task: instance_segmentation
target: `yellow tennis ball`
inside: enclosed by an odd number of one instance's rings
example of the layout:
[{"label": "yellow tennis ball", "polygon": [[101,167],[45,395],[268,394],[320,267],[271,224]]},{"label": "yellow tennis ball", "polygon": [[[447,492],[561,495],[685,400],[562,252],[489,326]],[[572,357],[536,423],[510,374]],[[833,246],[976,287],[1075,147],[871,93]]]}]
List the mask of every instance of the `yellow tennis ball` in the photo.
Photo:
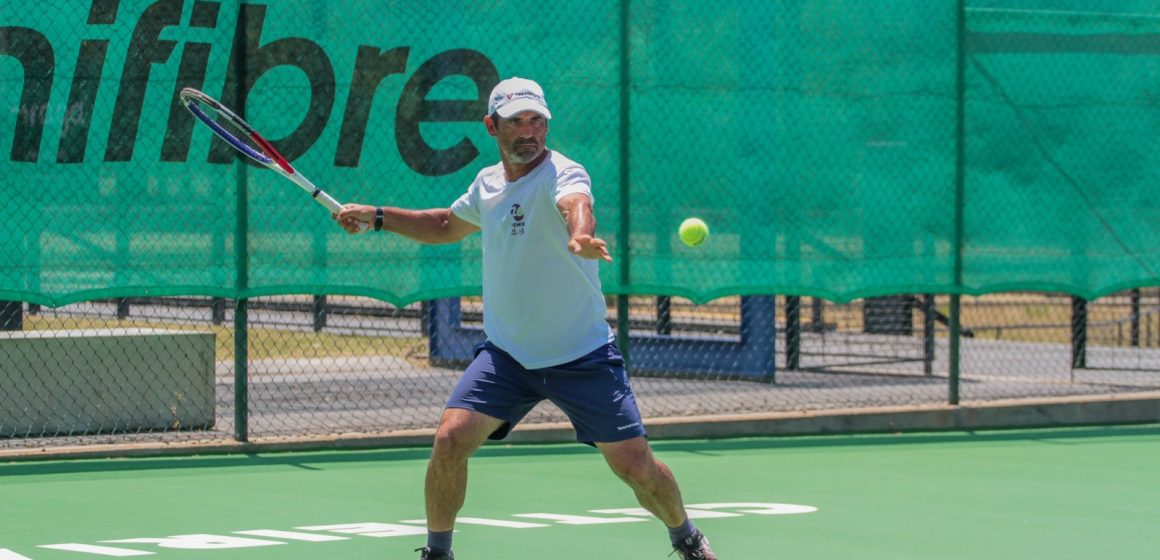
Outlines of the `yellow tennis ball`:
[{"label": "yellow tennis ball", "polygon": [[705,241],[709,234],[709,229],[706,223],[702,220],[698,218],[688,218],[681,223],[678,232],[681,241],[690,247],[698,245]]}]

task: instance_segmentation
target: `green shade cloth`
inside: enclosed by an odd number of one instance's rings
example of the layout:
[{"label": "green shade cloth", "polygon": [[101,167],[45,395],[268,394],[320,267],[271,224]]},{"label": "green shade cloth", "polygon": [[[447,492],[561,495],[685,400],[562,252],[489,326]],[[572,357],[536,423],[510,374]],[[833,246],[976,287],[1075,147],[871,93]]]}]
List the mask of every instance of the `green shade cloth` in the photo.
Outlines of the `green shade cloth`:
[{"label": "green shade cloth", "polygon": [[[340,200],[419,208],[448,206],[498,154],[481,121],[492,84],[515,74],[541,82],[554,115],[548,144],[585,165],[592,176],[600,235],[609,241],[616,262],[600,269],[607,294],[678,294],[700,302],[732,294],[811,294],[837,301],[895,293],[983,293],[1014,290],[1062,291],[1091,299],[1121,289],[1160,284],[1160,210],[1155,201],[1160,173],[1160,8],[1152,1],[1088,1],[969,1],[965,12],[952,0],[746,0],[712,2],[602,1],[423,2],[279,0],[260,5],[233,1],[6,2],[0,14],[0,298],[55,306],[93,298],[157,295],[253,296],[291,293],[364,294],[396,304],[480,292],[479,236],[454,245],[425,246],[388,234],[346,235],[295,186],[267,170],[228,162],[211,136],[175,103],[177,90],[192,84],[232,105],[290,156],[300,171]],[[676,227],[689,216],[704,218],[713,233],[699,248],[681,245]],[[958,82],[959,49],[964,48],[965,84]],[[239,188],[249,215],[238,221]],[[630,83],[620,81],[625,60]],[[629,239],[618,238],[625,219]]]}]

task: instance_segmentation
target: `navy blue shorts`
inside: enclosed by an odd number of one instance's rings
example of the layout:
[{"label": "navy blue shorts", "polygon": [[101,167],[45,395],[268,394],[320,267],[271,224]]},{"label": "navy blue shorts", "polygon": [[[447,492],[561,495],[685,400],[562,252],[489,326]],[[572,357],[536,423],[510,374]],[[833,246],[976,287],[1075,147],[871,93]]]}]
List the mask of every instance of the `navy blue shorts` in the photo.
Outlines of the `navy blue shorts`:
[{"label": "navy blue shorts", "polygon": [[607,344],[580,358],[561,365],[537,369],[526,369],[508,354],[490,342],[485,342],[475,348],[475,358],[465,371],[447,404],[448,408],[469,409],[505,421],[504,425],[490,435],[488,439],[501,440],[538,403],[546,399],[558,406],[568,417],[576,431],[578,441],[589,444],[621,441],[646,435],[622,357],[614,344]]}]

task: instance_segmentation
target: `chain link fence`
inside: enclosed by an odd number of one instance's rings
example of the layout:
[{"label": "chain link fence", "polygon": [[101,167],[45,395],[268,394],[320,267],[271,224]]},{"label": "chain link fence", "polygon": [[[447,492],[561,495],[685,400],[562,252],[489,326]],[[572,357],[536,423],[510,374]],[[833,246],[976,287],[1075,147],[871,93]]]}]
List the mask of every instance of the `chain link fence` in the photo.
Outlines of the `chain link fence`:
[{"label": "chain link fence", "polygon": [[[27,449],[95,443],[335,437],[433,428],[461,369],[431,365],[426,302],[399,308],[372,299],[353,297],[285,296],[252,299],[248,311],[245,434],[240,434],[234,302],[209,298],[137,298],[76,303],[53,309],[9,306],[7,328],[21,327],[20,334],[68,340],[77,332],[84,347],[47,356],[18,337],[0,335],[0,357],[7,368],[20,363],[21,377],[7,381],[0,448]],[[777,297],[776,367],[772,381],[721,380],[712,376],[667,376],[662,372],[637,375],[633,382],[644,415],[653,418],[946,404],[949,395],[947,330],[944,320],[949,297],[912,296],[838,304],[815,298]],[[1160,390],[1160,290],[1122,292],[1087,304],[1086,318],[1076,314],[1076,300],[1063,294],[1003,293],[964,300],[961,393],[963,402],[1129,393]],[[634,297],[630,299],[633,332],[691,340],[708,337],[740,338],[739,298],[725,298],[697,306],[682,298]],[[184,333],[205,333],[213,347],[212,355],[182,353],[182,346],[127,343],[108,345],[109,338],[148,339],[148,332],[177,339]],[[562,412],[545,402],[528,417],[528,423],[565,422]],[[183,363],[202,359],[210,377],[181,377]],[[462,301],[464,323],[477,321],[480,306],[469,298]],[[56,367],[77,372],[65,380],[46,371]],[[208,420],[188,421],[209,406]],[[97,355],[100,361],[60,364]]]},{"label": "chain link fence", "polygon": [[[90,444],[333,438],[431,429],[481,330],[479,237],[449,246],[425,246],[391,235],[348,236],[282,178],[235,160],[177,102],[181,87],[201,88],[241,112],[310,177],[340,199],[413,208],[446,207],[495,156],[481,121],[491,86],[510,75],[531,77],[543,84],[554,114],[548,144],[585,165],[592,177],[600,235],[609,241],[615,263],[601,266],[610,322],[620,335],[647,418],[897,407],[1150,392],[1160,389],[1160,231],[1157,78],[1160,74],[1160,13],[1153,0],[1017,0],[740,0],[714,3],[643,0],[543,0],[530,18],[525,2],[412,2],[284,0],[78,0],[0,3],[0,178],[6,201],[0,216],[0,449],[38,449]],[[712,233],[702,246],[686,247],[677,238],[677,224],[691,215],[705,219]],[[528,417],[530,424],[563,421],[560,411],[545,403]]]}]

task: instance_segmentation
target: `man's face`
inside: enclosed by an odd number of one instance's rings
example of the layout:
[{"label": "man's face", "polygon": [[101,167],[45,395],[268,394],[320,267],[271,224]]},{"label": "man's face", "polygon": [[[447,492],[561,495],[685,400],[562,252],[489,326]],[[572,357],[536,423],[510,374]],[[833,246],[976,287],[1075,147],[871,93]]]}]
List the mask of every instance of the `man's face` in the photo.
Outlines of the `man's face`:
[{"label": "man's face", "polygon": [[493,124],[489,131],[496,137],[499,147],[505,160],[511,163],[524,164],[534,161],[542,152],[545,148],[545,142],[548,129],[548,119],[533,111],[525,111],[508,118],[499,117]]}]

